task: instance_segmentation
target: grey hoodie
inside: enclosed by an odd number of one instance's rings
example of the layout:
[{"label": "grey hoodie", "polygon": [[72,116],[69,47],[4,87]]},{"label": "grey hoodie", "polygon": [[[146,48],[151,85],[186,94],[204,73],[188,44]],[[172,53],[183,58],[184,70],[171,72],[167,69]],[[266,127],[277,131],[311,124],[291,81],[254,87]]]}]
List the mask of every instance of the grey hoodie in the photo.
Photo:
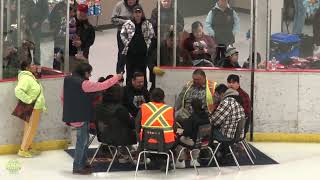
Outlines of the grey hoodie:
[{"label": "grey hoodie", "polygon": [[[112,13],[111,21],[113,24],[118,26],[118,30],[121,30],[123,24],[128,20],[130,20],[130,19],[132,15],[132,8],[127,5],[127,0],[122,0],[124,1],[119,1],[115,6]],[[135,4],[139,4],[139,0],[137,0],[137,3]]]}]

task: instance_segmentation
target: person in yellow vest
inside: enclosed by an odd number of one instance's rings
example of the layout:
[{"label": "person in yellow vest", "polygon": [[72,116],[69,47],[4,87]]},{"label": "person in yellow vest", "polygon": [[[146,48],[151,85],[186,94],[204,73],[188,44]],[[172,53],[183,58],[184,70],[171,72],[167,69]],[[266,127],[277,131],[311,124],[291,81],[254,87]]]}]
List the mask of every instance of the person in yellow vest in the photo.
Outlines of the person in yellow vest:
[{"label": "person in yellow vest", "polygon": [[188,82],[183,88],[179,95],[175,105],[175,109],[178,113],[183,107],[191,116],[192,111],[193,112],[192,108],[191,103],[194,99],[199,99],[202,103],[202,108],[208,113],[214,112],[213,111],[215,106],[214,107],[215,100],[214,96],[215,92],[215,88],[217,85],[216,81],[207,80],[206,75],[204,71],[200,69],[198,69],[193,72],[192,78],[193,80]]},{"label": "person in yellow vest", "polygon": [[[168,106],[164,102],[165,95],[163,90],[159,88],[154,88],[151,93],[151,102],[142,104],[140,110],[137,115],[135,120],[138,139],[141,141],[142,139],[142,128],[159,128],[164,130],[164,138],[165,146],[166,150],[170,150],[174,147],[176,140],[175,128],[174,111],[173,107]],[[164,171],[166,166],[165,161],[165,156],[158,156],[153,158],[156,162],[160,162],[160,169]],[[153,141],[149,141],[149,143],[157,143]]]}]

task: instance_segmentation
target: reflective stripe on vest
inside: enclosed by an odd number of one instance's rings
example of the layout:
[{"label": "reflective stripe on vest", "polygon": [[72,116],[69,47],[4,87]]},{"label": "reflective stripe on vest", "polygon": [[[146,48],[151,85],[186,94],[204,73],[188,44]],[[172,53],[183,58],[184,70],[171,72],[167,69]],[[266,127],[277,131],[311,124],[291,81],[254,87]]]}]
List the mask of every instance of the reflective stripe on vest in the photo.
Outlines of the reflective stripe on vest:
[{"label": "reflective stripe on vest", "polygon": [[[164,130],[165,132],[169,132],[173,131],[173,129],[167,122],[163,116],[163,115],[166,111],[170,110],[171,107],[167,105],[163,105],[162,107],[158,108],[153,104],[152,103],[148,103],[144,105],[153,113],[145,122],[142,126],[142,127],[151,128],[160,128]],[[153,125],[156,121],[160,123],[162,125],[160,126],[153,126],[152,123]]]},{"label": "reflective stripe on vest", "polygon": [[207,80],[206,83],[206,100],[209,113],[210,112],[214,111],[213,110],[213,107],[214,101],[213,97],[215,93],[215,88],[217,84],[216,82]]}]

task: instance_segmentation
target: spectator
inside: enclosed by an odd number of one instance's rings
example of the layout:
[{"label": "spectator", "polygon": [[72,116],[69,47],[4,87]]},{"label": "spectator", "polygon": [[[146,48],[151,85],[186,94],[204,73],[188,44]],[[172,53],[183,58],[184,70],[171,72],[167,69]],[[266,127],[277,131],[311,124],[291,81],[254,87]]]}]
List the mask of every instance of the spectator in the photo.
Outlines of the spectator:
[{"label": "spectator", "polygon": [[93,44],[95,40],[95,31],[92,25],[89,23],[88,18],[88,6],[84,4],[80,4],[77,6],[76,25],[76,34],[77,35],[73,36],[73,39],[69,39],[69,52],[70,60],[69,58],[70,64],[70,72],[74,72],[73,71],[77,66],[79,64],[84,62],[88,63],[89,53],[90,48]]},{"label": "spectator", "polygon": [[245,133],[247,133],[252,119],[251,118],[251,102],[250,97],[240,86],[240,79],[238,75],[232,74],[230,75],[229,75],[227,79],[227,83],[228,87],[233,89],[237,91],[238,92],[240,97],[242,100],[244,110],[246,117],[245,129]]},{"label": "spectator", "polygon": [[[183,132],[183,136],[180,137],[180,143],[184,144],[189,147],[194,145],[197,139],[198,129],[200,125],[210,124],[209,123],[208,114],[202,107],[202,101],[199,99],[194,99],[191,104],[192,106],[193,112],[188,120],[187,120],[182,123]],[[186,156],[185,151],[182,152],[185,154],[182,154],[180,159],[177,160],[176,167],[179,168],[185,168],[185,164]],[[195,160],[195,162],[196,166],[200,166],[200,164],[197,160],[199,156],[199,151],[195,151],[192,155]],[[191,160],[190,162],[190,166],[193,166],[193,162]],[[179,148],[178,146],[178,153],[181,149],[180,146]]]},{"label": "spectator", "polygon": [[189,55],[192,59],[193,66],[199,66],[199,64],[210,64],[207,66],[213,66],[213,59],[215,58],[216,46],[216,45],[212,38],[204,34],[203,30],[203,26],[201,22],[197,21],[192,24],[192,33],[190,33],[190,37],[185,40],[184,43],[183,48],[187,50],[189,54]]},{"label": "spectator", "polygon": [[206,30],[210,36],[214,37],[214,38],[218,45],[216,55],[216,60],[215,65],[218,64],[220,60],[224,58],[225,52],[227,47],[233,45],[235,41],[235,36],[240,30],[240,20],[237,13],[232,9],[228,3],[228,0],[218,0],[216,4],[213,8],[207,15],[205,28]]},{"label": "spectator", "polygon": [[38,0],[36,1],[30,1],[30,6],[27,7],[28,9],[26,16],[26,20],[29,28],[31,32],[35,46],[34,55],[34,59],[33,57],[34,64],[39,65],[41,64],[40,57],[41,57],[40,46],[41,34],[42,36],[41,28],[42,24],[47,17],[48,17],[49,11],[48,0]]},{"label": "spectator", "polygon": [[[221,101],[217,108],[213,113],[209,115],[209,119],[212,125],[214,126],[213,131],[213,136],[216,140],[221,141],[227,141],[231,139],[234,139],[237,128],[239,121],[245,119],[245,115],[244,110],[241,104],[241,99],[238,92],[230,88],[223,84],[220,84],[215,90],[217,94]],[[222,151],[224,157],[228,151],[228,145],[222,144]],[[241,132],[240,137],[244,137],[244,132]]]},{"label": "spectator", "polygon": [[89,135],[89,123],[93,118],[93,102],[94,98],[92,95],[93,92],[98,92],[107,89],[117,83],[122,77],[122,75],[117,75],[112,78],[101,83],[97,82],[93,82],[89,81],[91,75],[92,69],[92,65],[85,63],[80,63],[75,69],[71,76],[67,76],[64,80],[63,93],[63,99],[64,103],[63,108],[63,120],[66,124],[76,128],[77,132],[77,139],[76,143],[74,160],[73,165],[73,174],[91,174],[91,169],[86,165],[87,159],[88,141]]},{"label": "spectator", "polygon": [[[161,3],[160,12],[160,23],[161,27],[160,28],[160,38],[161,40],[166,38],[166,34],[169,32],[174,30],[174,7],[172,1],[173,0],[161,0],[160,3]],[[155,30],[156,34],[156,35],[159,39],[157,32],[158,24],[158,7],[154,8],[151,15],[151,22]],[[178,34],[183,31],[184,27],[184,19],[180,12],[177,12],[177,30]]]},{"label": "spectator", "polygon": [[120,34],[123,24],[132,17],[133,9],[133,7],[139,4],[139,0],[120,0],[116,5],[113,10],[111,19],[112,23],[118,27],[117,35],[118,53],[118,57],[116,71],[118,73],[120,73],[124,71],[125,63],[125,61],[123,57],[122,58],[122,53],[124,46],[124,45],[121,39]]},{"label": "spectator", "polygon": [[[214,95],[215,91],[214,90],[216,86],[217,83],[213,81],[209,80],[206,79],[206,75],[204,71],[199,69],[198,69],[193,72],[193,73],[192,77],[194,81],[189,81],[183,88],[179,95],[175,105],[175,110],[176,108],[177,112],[183,108],[190,114],[193,112],[192,105],[191,107],[191,103],[194,99],[198,99],[201,100],[202,104],[202,109],[204,109],[207,113],[211,113],[214,109],[214,104],[215,100]],[[176,120],[179,121],[179,119]]]},{"label": "spectator", "polygon": [[145,15],[141,6],[137,4],[133,9],[132,19],[124,24],[121,30],[121,34],[120,34],[124,47],[122,54],[126,56],[126,71],[127,75],[126,82],[127,84],[131,83],[134,72],[143,72],[146,78],[146,67],[150,62],[148,57],[148,53],[154,33],[151,23],[147,19],[146,21]]},{"label": "spectator", "polygon": [[[174,117],[174,109],[168,105],[164,104],[165,95],[163,90],[159,88],[155,88],[151,93],[151,102],[142,104],[141,109],[138,114],[136,118],[136,126],[137,134],[139,134],[139,140],[142,141],[142,128],[158,128],[165,129],[164,134],[164,141],[166,150],[170,150],[174,146],[176,141],[174,127],[175,122]],[[166,169],[166,156],[160,155],[156,157],[156,161],[160,161],[160,168],[162,171]],[[159,111],[162,118],[158,117],[160,116],[155,116]],[[150,140],[149,143],[153,143]]]},{"label": "spectator", "polygon": [[300,34],[302,33],[305,22],[306,13],[306,9],[303,3],[304,0],[293,0],[295,12],[294,15],[293,27],[292,32],[294,34]]},{"label": "spectator", "polygon": [[[50,14],[48,19],[49,19],[51,29],[53,29],[54,37],[54,57],[53,68],[59,70],[63,70],[64,54],[65,45],[66,27],[67,27],[66,16],[67,4],[63,1],[62,1],[57,4],[54,7]],[[73,10],[70,5],[70,20],[73,16]],[[72,27],[69,26],[69,32],[72,32]]]},{"label": "spectator", "polygon": [[145,77],[143,73],[139,72],[136,72],[133,74],[132,83],[127,84],[124,88],[123,104],[128,110],[132,117],[135,118],[140,108],[140,107],[143,103],[147,103],[150,101],[149,94],[149,93],[145,85]]},{"label": "spectator", "polygon": [[104,128],[99,131],[104,133],[102,139],[104,137],[112,142],[117,142],[121,144],[113,144],[120,146],[126,146],[136,144],[136,138],[134,126],[134,121],[131,120],[127,109],[121,103],[123,92],[121,86],[115,85],[103,92],[103,98],[102,103],[97,105],[95,109],[95,122],[100,123],[97,127]]},{"label": "spectator", "polygon": [[238,57],[239,57],[238,55],[239,53],[235,48],[231,47],[232,48],[228,48],[225,55],[226,56],[223,62],[222,67],[225,68],[241,68],[238,62]]},{"label": "spectator", "polygon": [[29,104],[35,103],[33,109],[32,114],[28,121],[25,121],[24,126],[24,131],[22,143],[18,153],[19,156],[27,158],[30,158],[40,153],[40,152],[36,150],[31,148],[31,146],[39,124],[41,112],[46,110],[45,103],[45,99],[43,90],[42,86],[36,79],[35,75],[37,67],[35,66],[31,66],[31,62],[23,61],[20,66],[21,71],[18,76],[18,83],[15,89],[15,95],[18,99],[24,103]]}]

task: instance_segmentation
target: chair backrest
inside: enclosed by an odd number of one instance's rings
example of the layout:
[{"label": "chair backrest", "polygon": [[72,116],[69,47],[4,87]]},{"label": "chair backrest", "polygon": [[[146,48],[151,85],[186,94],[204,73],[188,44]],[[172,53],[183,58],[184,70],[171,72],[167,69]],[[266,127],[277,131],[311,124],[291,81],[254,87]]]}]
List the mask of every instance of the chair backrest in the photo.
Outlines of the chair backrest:
[{"label": "chair backrest", "polygon": [[94,114],[94,120],[96,124],[96,128],[97,136],[98,141],[102,143],[111,144],[113,139],[109,132],[110,129],[112,129],[111,119],[110,118],[108,110],[101,104],[100,104],[96,106]]},{"label": "chair backrest", "polygon": [[145,150],[150,150],[154,151],[163,152],[165,151],[165,144],[164,133],[163,129],[157,128],[143,128],[142,131],[142,139],[140,145],[140,149]]},{"label": "chair backrest", "polygon": [[207,140],[209,144],[212,140],[212,125],[210,124],[204,124],[206,125],[201,125],[198,127],[197,138],[195,144],[195,148],[200,148],[202,145],[204,140]]},{"label": "chair backrest", "polygon": [[235,133],[234,141],[238,142],[239,141],[242,139],[241,135],[244,130],[246,119],[244,118],[242,119],[238,122],[237,129]]}]

